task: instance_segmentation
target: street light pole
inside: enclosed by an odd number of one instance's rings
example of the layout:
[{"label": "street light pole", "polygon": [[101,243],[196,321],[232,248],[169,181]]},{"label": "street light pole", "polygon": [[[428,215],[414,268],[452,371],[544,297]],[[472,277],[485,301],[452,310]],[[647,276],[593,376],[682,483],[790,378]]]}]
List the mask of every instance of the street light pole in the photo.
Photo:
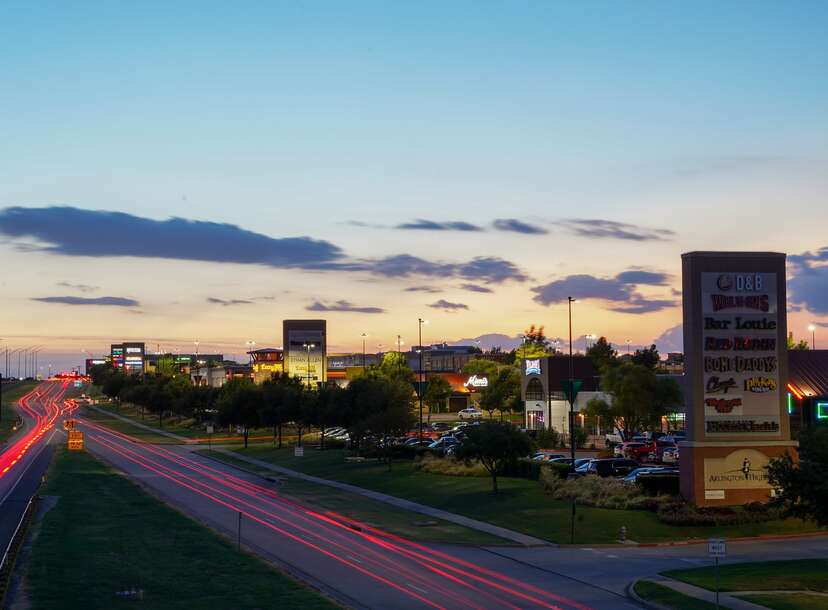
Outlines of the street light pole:
[{"label": "street light pole", "polygon": [[816,349],[815,342],[815,333],[816,327],[814,324],[810,324],[808,328],[810,330],[812,334],[812,338],[811,349],[814,350]]},{"label": "street light pole", "polygon": [[419,356],[419,380],[418,387],[419,409],[419,441],[422,442],[423,438],[423,358],[422,329],[423,319],[418,317],[418,334]]},{"label": "street light pole", "polygon": [[569,366],[568,397],[570,405],[569,416],[569,428],[570,442],[571,464],[570,471],[574,473],[575,469],[575,458],[574,425],[574,402],[573,398],[574,380],[574,366],[572,340],[572,304],[576,299],[570,296],[568,300],[569,341]]},{"label": "street light pole", "polygon": [[[575,451],[574,428],[574,367],[572,341],[572,303],[576,300],[569,295],[568,300],[569,338],[569,389],[568,396],[570,405],[569,420],[570,447],[571,459],[570,472],[575,473]],[[575,528],[575,502],[573,497],[571,505],[571,544],[574,544]]]},{"label": "street light pole", "polygon": [[363,372],[366,366],[366,341],[367,333],[362,332],[364,333],[361,334],[362,340],[362,364]]},{"label": "street light pole", "polygon": [[310,361],[310,352],[316,345],[312,343],[306,343],[302,345],[306,348],[307,356],[307,362],[306,367],[308,388],[311,389],[311,384]]}]

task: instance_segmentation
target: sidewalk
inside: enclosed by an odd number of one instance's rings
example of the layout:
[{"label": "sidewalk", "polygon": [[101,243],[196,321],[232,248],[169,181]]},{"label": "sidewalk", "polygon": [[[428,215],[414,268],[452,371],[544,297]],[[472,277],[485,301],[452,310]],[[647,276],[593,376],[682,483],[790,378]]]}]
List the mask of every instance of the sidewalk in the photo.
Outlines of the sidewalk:
[{"label": "sidewalk", "polygon": [[[710,603],[715,603],[715,592],[662,576],[657,576],[645,579],[663,585],[690,597],[706,601]],[[729,593],[720,592],[719,597],[720,605],[724,608],[732,610],[767,610],[766,606],[761,606],[738,598]]]},{"label": "sidewalk", "polygon": [[[526,547],[555,546],[550,542],[494,525],[386,494],[366,489],[345,483],[309,475],[253,458],[241,455],[236,452],[213,446],[213,451],[220,452],[233,458],[270,471],[314,483],[361,495],[396,507],[436,518],[495,536]],[[90,405],[89,408],[143,429],[178,440],[193,447],[190,439],[143,424],[126,417]]]}]

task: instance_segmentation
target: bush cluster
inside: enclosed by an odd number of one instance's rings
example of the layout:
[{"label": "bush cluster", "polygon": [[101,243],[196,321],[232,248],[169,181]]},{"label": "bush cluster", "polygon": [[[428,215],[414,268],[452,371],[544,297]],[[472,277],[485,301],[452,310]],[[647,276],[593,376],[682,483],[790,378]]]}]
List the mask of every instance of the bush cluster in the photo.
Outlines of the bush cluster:
[{"label": "bush cluster", "polygon": [[415,461],[414,466],[415,469],[430,473],[453,476],[489,476],[489,474],[483,466],[479,462],[467,464],[450,457],[445,458],[441,458],[431,454],[425,453]]},{"label": "bush cluster", "polygon": [[780,511],[776,508],[765,504],[757,503],[748,504],[741,507],[697,507],[682,501],[676,501],[663,505],[658,511],[657,516],[659,520],[670,525],[687,526],[723,526],[765,522],[781,518]]},{"label": "bush cluster", "polygon": [[570,501],[574,501],[578,504],[602,508],[630,510],[657,510],[660,505],[670,502],[672,498],[665,496],[649,496],[643,493],[640,488],[634,485],[626,485],[617,479],[590,476],[573,479],[565,479],[548,469],[543,470],[541,477],[545,490],[553,499]]}]

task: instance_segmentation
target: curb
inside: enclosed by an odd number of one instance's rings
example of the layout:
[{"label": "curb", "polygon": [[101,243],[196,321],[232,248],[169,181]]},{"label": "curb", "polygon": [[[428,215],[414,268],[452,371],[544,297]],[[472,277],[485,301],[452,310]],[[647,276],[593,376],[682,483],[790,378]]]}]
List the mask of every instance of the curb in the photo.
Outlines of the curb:
[{"label": "curb", "polygon": [[[813,538],[828,537],[828,531],[824,532],[820,532],[785,534],[772,534],[755,536],[728,538],[727,542],[745,542],[758,541],[781,540],[808,538]],[[636,543],[636,547],[660,547],[683,546],[706,544],[708,539],[691,539],[684,541],[673,541],[653,543]]]},{"label": "curb", "polygon": [[641,605],[652,610],[671,610],[670,608],[651,602],[640,597],[634,590],[635,586],[638,582],[648,580],[646,579],[637,579],[626,586],[626,593],[627,597]]}]

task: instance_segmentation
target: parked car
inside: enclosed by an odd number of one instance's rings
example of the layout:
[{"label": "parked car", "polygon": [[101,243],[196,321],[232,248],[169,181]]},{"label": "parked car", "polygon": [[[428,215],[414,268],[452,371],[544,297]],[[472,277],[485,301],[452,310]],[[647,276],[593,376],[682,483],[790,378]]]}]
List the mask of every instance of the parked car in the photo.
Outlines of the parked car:
[{"label": "parked car", "polygon": [[448,447],[453,446],[461,442],[456,438],[452,436],[444,436],[428,445],[428,448],[442,452],[444,452]]},{"label": "parked car", "polygon": [[677,445],[673,448],[666,448],[662,454],[661,461],[666,464],[677,464],[679,461],[679,449]]},{"label": "parked car", "polygon": [[655,441],[655,446],[654,451],[650,452],[649,457],[651,461],[658,462],[663,462],[663,452],[669,449],[677,449],[676,443],[672,441],[668,441],[662,440],[668,437],[662,437]]},{"label": "parked car", "polygon": [[558,453],[553,453],[539,452],[532,455],[531,459],[535,461],[550,461],[562,458],[566,458],[566,456],[562,454]]},{"label": "parked car", "polygon": [[630,441],[622,444],[614,448],[614,455],[617,457],[627,457],[632,458],[638,456],[639,454],[645,456],[655,448],[652,444],[641,441]]},{"label": "parked car", "polygon": [[632,459],[618,458],[602,458],[598,459],[592,459],[587,463],[577,468],[575,472],[575,476],[580,476],[595,475],[603,477],[620,477],[628,475],[630,472],[639,467],[639,463]]},{"label": "parked car", "polygon": [[465,419],[478,419],[482,418],[483,413],[478,409],[473,408],[469,407],[458,412],[458,418],[462,420]]},{"label": "parked car", "polygon": [[[568,465],[572,463],[571,458],[565,457],[555,458],[549,460],[548,463],[553,464],[564,464]],[[577,458],[575,461],[575,467],[576,469],[591,461],[594,458]]]},{"label": "parked car", "polygon": [[443,422],[436,422],[431,425],[432,429],[436,431],[443,432],[448,430],[452,427],[450,424]]},{"label": "parked car", "polygon": [[607,447],[614,447],[623,443],[624,441],[623,437],[619,434],[611,434],[607,433],[609,434],[605,434],[605,443]]},{"label": "parked car", "polygon": [[678,469],[660,466],[651,466],[649,467],[643,467],[637,468],[632,471],[622,479],[622,482],[626,484],[635,484],[640,475],[649,474],[678,474]]}]

